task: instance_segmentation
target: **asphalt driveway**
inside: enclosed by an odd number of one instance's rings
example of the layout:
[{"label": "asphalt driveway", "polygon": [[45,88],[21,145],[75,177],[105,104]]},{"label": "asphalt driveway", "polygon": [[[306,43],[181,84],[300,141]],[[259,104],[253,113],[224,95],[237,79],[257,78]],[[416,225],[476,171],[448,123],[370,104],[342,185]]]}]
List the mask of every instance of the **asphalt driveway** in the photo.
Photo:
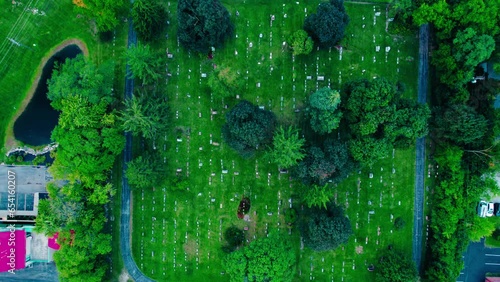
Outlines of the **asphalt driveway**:
[{"label": "asphalt driveway", "polygon": [[482,239],[481,242],[471,242],[468,247],[466,252],[464,255],[465,266],[460,275],[456,281],[467,282],[483,282],[485,279],[485,274],[489,272],[490,273],[500,273],[500,248],[489,248],[484,246],[484,239]]}]

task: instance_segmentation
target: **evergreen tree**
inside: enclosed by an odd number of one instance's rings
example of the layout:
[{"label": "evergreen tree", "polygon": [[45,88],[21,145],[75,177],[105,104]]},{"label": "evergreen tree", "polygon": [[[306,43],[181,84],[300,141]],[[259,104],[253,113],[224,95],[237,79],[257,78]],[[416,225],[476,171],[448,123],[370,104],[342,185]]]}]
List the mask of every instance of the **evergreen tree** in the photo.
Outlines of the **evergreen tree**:
[{"label": "evergreen tree", "polygon": [[305,245],[315,251],[321,251],[332,250],[343,244],[347,243],[348,239],[353,234],[350,221],[344,214],[343,209],[333,204],[329,204],[326,210],[324,209],[313,208],[308,210],[302,220],[302,226],[301,230]]},{"label": "evergreen tree", "polygon": [[234,26],[230,19],[229,11],[221,4],[219,0],[180,0],[178,4],[178,37],[181,44],[188,49],[204,53],[209,51],[211,47],[220,47],[226,39],[230,38],[233,34]]},{"label": "evergreen tree", "polygon": [[234,149],[244,157],[248,157],[252,156],[257,148],[271,142],[276,124],[276,116],[272,112],[261,109],[247,101],[243,100],[226,114],[226,122],[223,126],[222,130],[223,138],[228,145]]},{"label": "evergreen tree", "polygon": [[339,126],[342,115],[339,108],[341,100],[340,93],[327,87],[324,87],[312,94],[309,98],[309,103],[306,110],[309,114],[311,127],[316,132],[320,134],[325,134],[330,133]]},{"label": "evergreen tree", "polygon": [[332,47],[336,44],[343,38],[346,27],[349,21],[349,18],[345,10],[343,0],[331,0],[327,2],[320,3],[317,9],[317,12],[308,16],[305,21],[304,28],[318,45],[325,48]]},{"label": "evergreen tree", "polygon": [[138,34],[139,38],[145,41],[151,41],[161,36],[164,29],[167,24],[167,12],[163,6],[154,0],[135,0],[132,7],[132,19],[134,23],[134,27]]}]

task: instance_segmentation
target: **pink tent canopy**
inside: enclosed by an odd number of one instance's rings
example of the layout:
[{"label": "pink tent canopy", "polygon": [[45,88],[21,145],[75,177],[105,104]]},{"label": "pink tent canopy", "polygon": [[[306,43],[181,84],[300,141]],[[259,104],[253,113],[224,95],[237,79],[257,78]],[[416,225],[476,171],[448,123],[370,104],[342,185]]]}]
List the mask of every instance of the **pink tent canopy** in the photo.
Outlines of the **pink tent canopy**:
[{"label": "pink tent canopy", "polygon": [[57,242],[58,237],[58,233],[55,233],[54,236],[49,238],[48,241],[48,246],[53,249],[55,250],[59,250],[60,249],[60,245]]}]

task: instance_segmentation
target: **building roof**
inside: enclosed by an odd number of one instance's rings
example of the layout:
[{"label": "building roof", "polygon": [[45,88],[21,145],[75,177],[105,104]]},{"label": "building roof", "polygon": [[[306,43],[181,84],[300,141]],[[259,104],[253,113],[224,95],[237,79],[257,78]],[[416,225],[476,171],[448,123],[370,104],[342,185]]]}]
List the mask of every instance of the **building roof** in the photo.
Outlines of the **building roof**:
[{"label": "building roof", "polygon": [[485,282],[500,282],[500,277],[486,277],[485,280]]},{"label": "building roof", "polygon": [[[24,269],[26,264],[26,235],[25,230],[16,230],[12,232],[10,231],[4,231],[0,232],[0,272],[5,272],[11,270],[14,265],[14,270],[20,269]],[[10,264],[11,262],[15,264],[11,266]]]}]

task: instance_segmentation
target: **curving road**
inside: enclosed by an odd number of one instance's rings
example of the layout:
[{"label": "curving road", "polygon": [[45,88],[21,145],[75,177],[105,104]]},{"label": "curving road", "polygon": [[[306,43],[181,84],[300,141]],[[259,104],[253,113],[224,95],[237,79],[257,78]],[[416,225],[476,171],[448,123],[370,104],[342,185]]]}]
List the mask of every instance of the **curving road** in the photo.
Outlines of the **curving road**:
[{"label": "curving road", "polygon": [[[121,209],[120,230],[120,247],[125,268],[126,268],[131,278],[137,282],[148,281],[154,281],[143,274],[137,266],[133,258],[131,248],[131,233],[130,235],[131,209],[131,191],[124,173],[123,174],[122,179]],[[132,137],[129,131],[128,133],[125,133],[126,143],[123,155],[124,159],[123,166],[123,173],[127,168],[127,164],[132,158]],[[134,84],[134,79],[129,78],[130,70],[129,65],[127,65],[126,70],[125,95],[124,99],[131,99],[133,94]],[[131,20],[129,20],[128,43],[128,48],[137,42],[136,32],[133,29],[133,24]]]},{"label": "curving road", "polygon": [[[423,227],[424,213],[424,193],[425,157],[425,137],[417,139],[416,148],[416,161],[414,211],[413,242],[413,259],[417,265],[417,269],[421,270],[423,237],[422,235],[424,231]],[[425,24],[420,27],[419,34],[419,62],[418,85],[418,103],[426,103],[428,84],[428,49],[429,25]]]}]

